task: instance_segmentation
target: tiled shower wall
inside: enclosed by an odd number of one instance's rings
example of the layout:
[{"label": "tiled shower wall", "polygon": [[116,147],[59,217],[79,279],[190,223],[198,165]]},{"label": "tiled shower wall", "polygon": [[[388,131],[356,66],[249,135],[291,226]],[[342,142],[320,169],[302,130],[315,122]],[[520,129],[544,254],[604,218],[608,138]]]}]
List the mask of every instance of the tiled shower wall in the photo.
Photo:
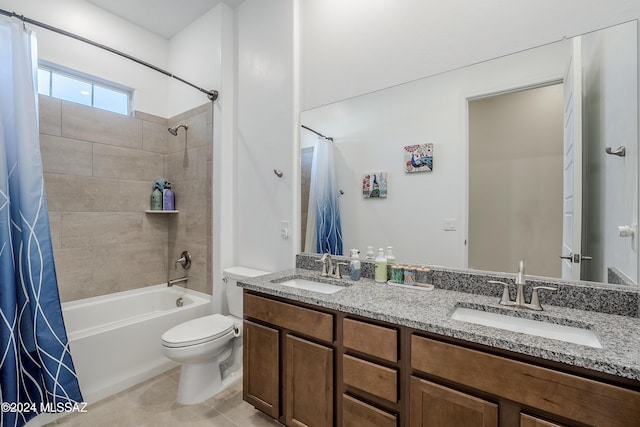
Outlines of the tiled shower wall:
[{"label": "tiled shower wall", "polygon": [[[141,113],[128,117],[40,95],[40,135],[44,174],[57,274],[62,302],[167,282],[168,273],[172,278],[184,273],[173,269],[173,262],[183,249],[192,250],[194,261],[188,274],[190,288],[211,293],[207,278],[209,243],[210,208],[199,201],[210,199],[210,175],[207,166],[211,166],[209,154],[202,156],[202,152],[210,153],[212,120],[210,103],[171,120]],[[175,184],[177,215],[145,214],[154,181],[163,176]],[[189,125],[189,145],[179,147],[166,129],[175,119]],[[199,215],[201,219],[197,225],[188,219]],[[186,195],[180,192],[192,190],[202,193]],[[199,226],[198,239],[189,240]]]},{"label": "tiled shower wall", "polygon": [[171,183],[176,199],[176,208],[181,212],[169,220],[168,246],[170,278],[182,277],[185,272],[180,265],[175,269],[175,262],[184,250],[189,251],[192,257],[192,266],[186,273],[189,277],[188,288],[212,294],[211,250],[212,246],[212,202],[211,185],[212,181],[213,123],[213,111],[211,102],[169,119],[169,126],[184,124],[188,126],[188,130],[179,129],[177,137],[168,133],[167,153],[165,160],[165,176]]}]

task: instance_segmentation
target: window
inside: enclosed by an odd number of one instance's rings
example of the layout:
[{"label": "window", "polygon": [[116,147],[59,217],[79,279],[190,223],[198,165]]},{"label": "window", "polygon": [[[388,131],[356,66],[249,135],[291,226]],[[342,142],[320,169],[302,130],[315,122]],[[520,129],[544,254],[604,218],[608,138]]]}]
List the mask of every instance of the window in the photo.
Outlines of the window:
[{"label": "window", "polygon": [[49,96],[125,115],[129,115],[129,106],[131,91],[125,88],[70,71],[61,69],[47,64],[41,64],[38,69],[38,93]]}]

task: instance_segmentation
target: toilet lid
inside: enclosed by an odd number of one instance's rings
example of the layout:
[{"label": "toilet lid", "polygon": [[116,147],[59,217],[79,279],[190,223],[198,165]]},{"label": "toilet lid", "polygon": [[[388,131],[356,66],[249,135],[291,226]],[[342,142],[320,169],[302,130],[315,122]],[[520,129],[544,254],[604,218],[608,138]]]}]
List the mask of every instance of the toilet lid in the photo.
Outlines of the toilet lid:
[{"label": "toilet lid", "polygon": [[234,322],[232,318],[219,314],[213,314],[188,321],[174,327],[165,332],[162,336],[162,341],[165,346],[170,347],[181,347],[199,344],[216,339],[228,333],[233,330]]}]

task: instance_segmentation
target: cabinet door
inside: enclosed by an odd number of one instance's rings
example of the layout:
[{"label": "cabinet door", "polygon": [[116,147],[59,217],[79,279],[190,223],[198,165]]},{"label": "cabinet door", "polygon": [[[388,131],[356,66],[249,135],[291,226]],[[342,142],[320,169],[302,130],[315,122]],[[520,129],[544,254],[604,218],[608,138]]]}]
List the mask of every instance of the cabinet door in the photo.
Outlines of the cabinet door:
[{"label": "cabinet door", "polygon": [[287,426],[300,426],[317,427],[333,425],[333,349],[286,334],[285,339],[285,352],[286,422]]},{"label": "cabinet door", "polygon": [[275,419],[279,418],[279,330],[259,325],[244,319],[243,378],[243,399]]},{"label": "cabinet door", "polygon": [[477,427],[498,427],[498,408],[496,404],[412,376],[411,380],[410,401],[410,427],[417,427],[454,426]]},{"label": "cabinet door", "polygon": [[520,427],[565,427],[562,425],[554,423],[544,420],[525,414],[520,414]]}]

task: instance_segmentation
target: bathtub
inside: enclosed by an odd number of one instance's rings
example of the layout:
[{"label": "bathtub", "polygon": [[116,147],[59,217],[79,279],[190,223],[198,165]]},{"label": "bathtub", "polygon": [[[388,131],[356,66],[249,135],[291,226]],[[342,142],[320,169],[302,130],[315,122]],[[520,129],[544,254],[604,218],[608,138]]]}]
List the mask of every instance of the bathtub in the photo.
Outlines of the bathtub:
[{"label": "bathtub", "polygon": [[[86,402],[91,403],[123,390],[178,365],[165,357],[161,349],[161,335],[170,328],[188,320],[206,315],[211,313],[211,296],[177,286],[169,287],[162,284],[138,289],[63,303],[62,309],[71,351],[82,394]],[[179,308],[176,303],[177,298],[182,298],[183,305]]]}]

